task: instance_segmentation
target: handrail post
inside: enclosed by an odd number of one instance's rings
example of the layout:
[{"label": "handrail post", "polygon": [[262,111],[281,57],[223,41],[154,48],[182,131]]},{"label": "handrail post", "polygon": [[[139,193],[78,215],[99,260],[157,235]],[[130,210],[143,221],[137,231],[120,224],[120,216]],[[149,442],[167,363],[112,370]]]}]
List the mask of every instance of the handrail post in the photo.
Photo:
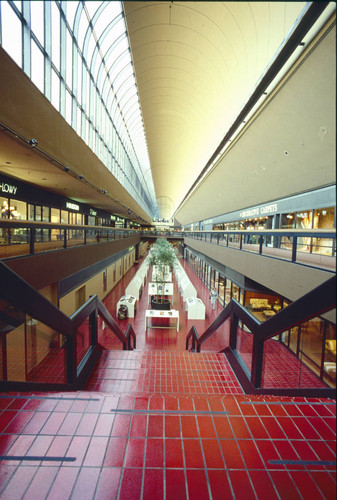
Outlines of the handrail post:
[{"label": "handrail post", "polygon": [[67,229],[64,229],[64,239],[63,241],[64,243],[63,246],[65,250],[67,247]]},{"label": "handrail post", "polygon": [[36,231],[34,227],[31,227],[30,230],[30,253],[31,255],[34,254],[34,247],[35,237]]},{"label": "handrail post", "polygon": [[231,312],[230,317],[230,332],[229,345],[232,350],[235,350],[237,345],[237,335],[238,321],[238,317],[233,313],[235,312]]},{"label": "handrail post", "polygon": [[263,243],[264,240],[263,235],[260,235],[259,244],[259,254],[262,255],[262,251]]},{"label": "handrail post", "polygon": [[77,374],[77,367],[76,344],[76,335],[67,337],[66,342],[66,378],[67,384],[72,384],[75,382]]},{"label": "handrail post", "polygon": [[97,345],[98,331],[97,325],[98,321],[97,322],[98,318],[97,308],[95,308],[95,309],[89,316],[90,337],[90,341],[92,347]]},{"label": "handrail post", "polygon": [[240,244],[239,247],[241,251],[242,249],[242,245],[243,235],[241,232],[240,237]]},{"label": "handrail post", "polygon": [[292,251],[292,262],[296,262],[297,246],[297,236],[293,236]]},{"label": "handrail post", "polygon": [[254,388],[260,388],[261,386],[262,377],[263,363],[263,359],[264,341],[258,338],[259,337],[255,334],[253,338],[253,348],[252,359],[251,378],[251,382]]}]

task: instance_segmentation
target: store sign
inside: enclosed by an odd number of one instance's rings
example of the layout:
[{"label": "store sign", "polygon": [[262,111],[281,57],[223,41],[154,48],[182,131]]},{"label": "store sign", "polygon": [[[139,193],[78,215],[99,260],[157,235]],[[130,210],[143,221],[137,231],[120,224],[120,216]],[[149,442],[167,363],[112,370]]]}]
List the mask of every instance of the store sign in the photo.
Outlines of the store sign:
[{"label": "store sign", "polygon": [[110,217],[111,220],[115,221],[116,220],[116,216],[112,215]]},{"label": "store sign", "polygon": [[17,190],[17,187],[3,182],[0,185],[0,191],[3,193],[7,193],[15,195]]},{"label": "store sign", "polygon": [[79,205],[69,202],[66,202],[66,208],[77,211],[81,210],[80,209]]},{"label": "store sign", "polygon": [[258,207],[240,212],[240,216],[241,218],[254,217],[258,217],[264,215],[268,215],[274,213],[278,211],[278,207],[277,203],[276,203],[268,205],[259,207]]},{"label": "store sign", "polygon": [[96,211],[92,209],[90,209],[89,212],[91,216],[97,216],[97,211]]}]

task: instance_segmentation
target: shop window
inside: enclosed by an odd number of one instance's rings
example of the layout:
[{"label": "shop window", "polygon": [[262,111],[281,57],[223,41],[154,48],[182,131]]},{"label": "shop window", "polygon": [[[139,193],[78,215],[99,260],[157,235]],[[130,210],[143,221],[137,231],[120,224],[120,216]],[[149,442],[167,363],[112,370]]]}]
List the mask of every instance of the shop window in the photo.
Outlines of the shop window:
[{"label": "shop window", "polygon": [[323,331],[324,323],[322,319],[316,317],[307,322],[302,323],[301,327],[300,350],[300,357],[304,363],[308,366],[319,375],[322,356],[323,340]]},{"label": "shop window", "polygon": [[9,218],[9,202],[8,198],[0,197],[0,207],[1,211],[0,214],[0,218],[6,219]]},{"label": "shop window", "polygon": [[311,229],[312,227],[312,210],[309,210],[305,211],[296,213],[296,228]]},{"label": "shop window", "polygon": [[31,204],[28,204],[28,220],[35,220],[35,206]]},{"label": "shop window", "polygon": [[231,291],[232,287],[232,282],[227,277],[226,279],[225,297],[225,303],[226,305],[231,301],[232,295]]},{"label": "shop window", "polygon": [[285,213],[287,214],[282,214],[281,219],[281,227],[282,229],[286,229],[295,228],[296,219],[295,218],[295,214],[293,213]]},{"label": "shop window", "polygon": [[330,385],[336,386],[336,326],[331,323],[326,322],[326,332],[324,348],[324,352],[323,373],[325,381]]},{"label": "shop window", "polygon": [[51,208],[51,222],[56,224],[59,223],[60,223],[60,211],[59,209]]},{"label": "shop window", "polygon": [[61,210],[61,223],[64,224],[68,224],[69,222],[69,212],[65,210]]}]

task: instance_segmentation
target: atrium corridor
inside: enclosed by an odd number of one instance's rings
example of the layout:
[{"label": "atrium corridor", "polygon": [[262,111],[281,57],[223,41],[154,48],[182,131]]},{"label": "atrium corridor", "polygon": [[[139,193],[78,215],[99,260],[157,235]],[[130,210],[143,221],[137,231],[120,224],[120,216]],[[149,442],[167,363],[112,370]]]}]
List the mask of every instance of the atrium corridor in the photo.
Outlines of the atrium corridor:
[{"label": "atrium corridor", "polygon": [[[188,320],[175,282],[173,306],[180,314],[179,333],[175,329],[151,328],[145,332],[144,319],[148,299],[147,290],[148,278],[139,301],[135,318],[117,321],[122,331],[130,321],[137,333],[137,350],[123,352],[101,323],[99,341],[103,348],[99,362],[83,390],[74,393],[0,394],[0,499],[18,499],[142,500],[303,499],[334,499],[336,482],[336,406],[333,400],[245,395],[224,354],[218,353],[227,343],[229,332],[227,322],[199,354],[185,351],[186,334],[194,323],[200,335],[222,309],[219,305],[212,311],[207,288],[195,275],[186,262],[181,262],[206,306],[206,320]],[[116,304],[136,270],[135,265],[103,301],[115,319]]]}]

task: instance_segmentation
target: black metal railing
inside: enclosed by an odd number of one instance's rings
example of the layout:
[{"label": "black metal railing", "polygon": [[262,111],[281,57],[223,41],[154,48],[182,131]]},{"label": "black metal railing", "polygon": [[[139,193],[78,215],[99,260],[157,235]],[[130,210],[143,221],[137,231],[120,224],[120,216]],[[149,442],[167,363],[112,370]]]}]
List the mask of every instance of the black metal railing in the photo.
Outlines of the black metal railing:
[{"label": "black metal railing", "polygon": [[267,257],[276,258],[307,265],[317,267],[336,269],[336,230],[310,229],[311,230],[295,229],[291,229],[285,230],[282,229],[278,230],[248,230],[242,231],[238,230],[226,231],[199,231],[183,232],[184,238],[190,238],[228,248],[253,253]]},{"label": "black metal railing", "polygon": [[15,220],[0,219],[0,258],[33,254],[48,251],[60,250],[76,246],[85,245],[118,240],[141,234],[139,230],[133,229],[113,228],[102,226],[91,226],[63,224],[58,224],[43,222]]},{"label": "black metal railing", "polygon": [[[37,390],[65,390],[80,388],[88,377],[98,358],[100,351],[98,332],[99,327],[98,318],[102,318],[111,333],[121,342],[123,350],[133,350],[136,346],[136,336],[131,324],[124,335],[98,296],[94,295],[70,317],[67,316],[2,262],[0,262],[0,299],[4,307],[0,314],[1,329],[0,334],[0,390],[32,390],[33,386]],[[10,328],[4,328],[4,322],[10,317],[8,305],[16,309],[12,316]],[[18,318],[23,321],[20,325]]]},{"label": "black metal railing", "polygon": [[[267,320],[261,324],[243,305],[233,299],[200,337],[195,327],[192,327],[186,338],[186,349],[199,352],[203,344],[228,320],[230,321],[229,345],[223,346],[223,350],[226,354],[235,372],[247,392],[262,392],[261,386],[265,360],[264,355],[265,342],[287,330],[291,329],[336,307],[336,276],[334,276]],[[251,348],[248,368],[238,347],[238,339],[241,332],[249,337]],[[319,394],[321,390],[328,397],[333,397],[335,389],[326,388],[320,389],[305,389],[308,394]],[[263,388],[263,392],[268,394],[268,389]],[[289,393],[288,389],[284,389],[284,393]],[[281,389],[276,392],[282,393]],[[275,393],[274,388],[271,393]]]}]

